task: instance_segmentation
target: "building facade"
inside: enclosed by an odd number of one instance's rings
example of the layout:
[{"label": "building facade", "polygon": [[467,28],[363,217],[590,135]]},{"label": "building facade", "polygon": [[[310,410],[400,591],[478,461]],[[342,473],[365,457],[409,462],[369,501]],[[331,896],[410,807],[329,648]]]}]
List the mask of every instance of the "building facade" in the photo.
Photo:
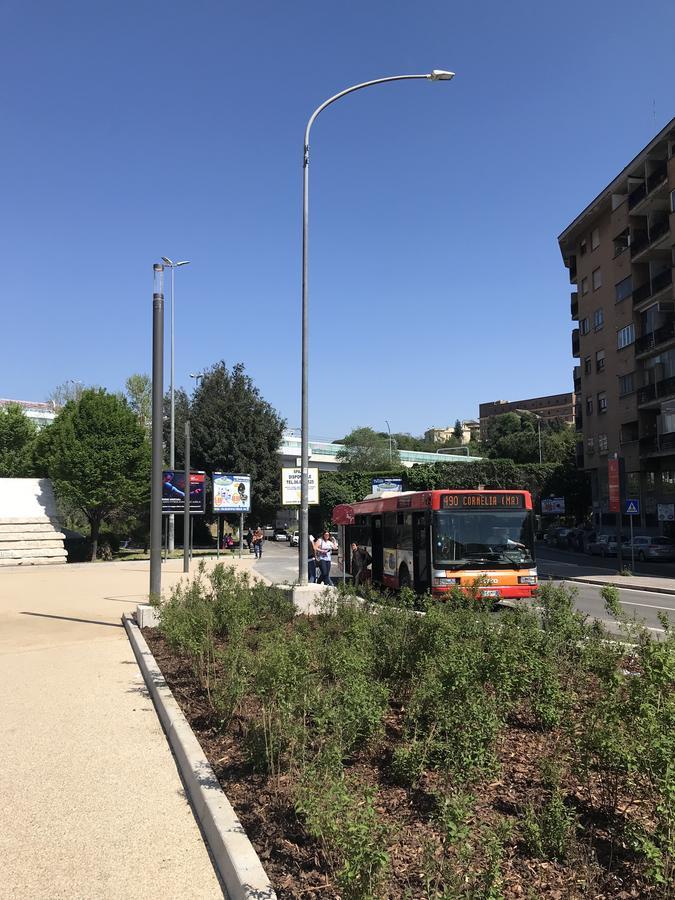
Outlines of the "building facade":
[{"label": "building facade", "polygon": [[527,412],[538,416],[543,420],[559,420],[574,426],[575,416],[575,396],[572,392],[514,401],[499,400],[479,404],[480,437],[486,439],[489,421],[495,417],[510,412]]},{"label": "building facade", "polygon": [[616,514],[609,511],[608,460],[616,455],[622,460],[625,472],[624,496],[642,500],[638,525],[657,532],[675,518],[675,307],[673,291],[673,266],[675,258],[675,122],[674,118],[565,229],[559,238],[560,249],[574,289],[571,295],[571,316],[576,325],[572,333],[572,355],[579,360],[573,371],[577,398],[578,463],[591,474],[595,525],[617,525]]},{"label": "building facade", "polygon": [[[424,432],[424,437],[427,442],[443,444],[455,436],[455,426],[451,425],[444,428],[431,428]],[[473,420],[461,421],[461,445],[469,444],[471,440],[478,439],[479,435],[479,423]]]},{"label": "building facade", "polygon": [[0,410],[10,405],[17,405],[21,407],[26,417],[34,423],[39,429],[53,422],[56,417],[56,411],[53,404],[48,402],[0,399]]}]

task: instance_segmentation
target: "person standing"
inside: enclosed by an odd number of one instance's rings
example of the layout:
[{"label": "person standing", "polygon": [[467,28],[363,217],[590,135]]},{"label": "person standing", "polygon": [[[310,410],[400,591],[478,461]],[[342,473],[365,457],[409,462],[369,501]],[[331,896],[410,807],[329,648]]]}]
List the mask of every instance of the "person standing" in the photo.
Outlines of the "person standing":
[{"label": "person standing", "polygon": [[368,566],[372,563],[372,558],[365,548],[359,548],[356,543],[352,543],[351,547],[352,551],[351,570],[354,585],[357,586],[364,583],[367,579],[368,575]]},{"label": "person standing", "polygon": [[252,548],[252,542],[253,536],[250,526],[245,535],[245,540],[247,547],[248,551],[250,552]]},{"label": "person standing", "polygon": [[259,525],[255,531],[253,535],[253,544],[255,556],[256,559],[262,558],[264,537],[262,530]]},{"label": "person standing", "polygon": [[315,547],[314,548],[315,541],[314,537],[310,533],[308,544],[308,581],[311,583],[316,583],[317,579],[317,563]]},{"label": "person standing", "polygon": [[330,577],[331,561],[332,552],[338,550],[337,542],[331,537],[327,529],[318,540],[314,544],[320,575],[320,582],[328,586],[334,586]]}]

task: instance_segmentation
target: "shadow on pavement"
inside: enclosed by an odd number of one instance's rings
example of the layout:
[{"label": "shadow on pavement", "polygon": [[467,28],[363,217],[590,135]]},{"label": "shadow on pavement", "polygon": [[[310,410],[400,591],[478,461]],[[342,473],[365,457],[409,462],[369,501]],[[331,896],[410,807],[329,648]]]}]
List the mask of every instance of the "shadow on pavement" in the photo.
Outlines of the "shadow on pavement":
[{"label": "shadow on pavement", "polygon": [[81,618],[55,615],[26,611],[21,611],[21,615],[52,619],[72,622],[76,622],[117,628],[123,628],[122,624],[106,622],[97,620],[90,620]]}]

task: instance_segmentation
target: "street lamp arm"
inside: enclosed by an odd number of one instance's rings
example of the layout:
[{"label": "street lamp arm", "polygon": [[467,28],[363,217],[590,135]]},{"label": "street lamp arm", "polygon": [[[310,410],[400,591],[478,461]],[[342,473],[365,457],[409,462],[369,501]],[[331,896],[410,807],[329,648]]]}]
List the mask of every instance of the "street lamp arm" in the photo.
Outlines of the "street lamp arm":
[{"label": "street lamp arm", "polygon": [[323,110],[344,96],[367,87],[379,84],[404,80],[448,80],[453,77],[453,73],[435,70],[431,73],[389,76],[357,84],[342,91],[323,102],[312,114],[309,119],[305,130],[304,147],[304,165],[308,166],[309,156],[309,143],[311,127],[318,116]]}]

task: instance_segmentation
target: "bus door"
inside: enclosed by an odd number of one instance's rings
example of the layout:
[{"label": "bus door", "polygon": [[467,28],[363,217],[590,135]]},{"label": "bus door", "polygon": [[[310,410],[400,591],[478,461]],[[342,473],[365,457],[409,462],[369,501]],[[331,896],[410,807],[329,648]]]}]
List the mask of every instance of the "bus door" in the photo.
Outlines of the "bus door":
[{"label": "bus door", "polygon": [[424,512],[414,512],[413,517],[413,533],[414,589],[419,592],[423,592],[429,589],[430,585],[429,546],[429,533],[428,514]]},{"label": "bus door", "polygon": [[382,532],[382,515],[372,516],[371,526],[372,562],[372,579],[374,582],[381,583],[383,574],[383,555]]}]

